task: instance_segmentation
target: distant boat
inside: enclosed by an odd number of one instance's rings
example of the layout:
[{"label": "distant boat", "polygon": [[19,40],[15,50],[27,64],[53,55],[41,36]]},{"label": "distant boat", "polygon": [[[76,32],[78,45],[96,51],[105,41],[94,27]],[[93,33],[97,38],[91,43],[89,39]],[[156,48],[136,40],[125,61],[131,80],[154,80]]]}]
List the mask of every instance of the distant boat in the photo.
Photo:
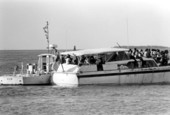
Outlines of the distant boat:
[{"label": "distant boat", "polygon": [[58,86],[65,87],[76,87],[80,85],[99,84],[114,84],[118,85],[129,84],[149,84],[166,83],[170,83],[170,66],[158,66],[154,59],[150,58],[143,58],[143,63],[146,65],[138,67],[140,66],[135,67],[135,63],[136,63],[141,66],[141,60],[137,59],[136,60],[130,59],[127,57],[126,53],[129,49],[117,48],[101,48],[97,49],[88,49],[75,51],[71,51],[60,53],[64,56],[68,55],[72,56],[76,56],[79,61],[80,61],[82,56],[89,57],[87,56],[92,56],[97,58],[100,57],[104,60],[105,63],[103,63],[99,66],[103,68],[101,69],[100,70],[98,64],[94,63],[95,64],[83,64],[79,65],[75,64],[60,64],[58,70],[54,72],[51,79],[52,83]]},{"label": "distant boat", "polygon": [[38,61],[38,65],[36,67],[36,64],[27,64],[27,72],[24,74],[25,73],[15,74],[15,71],[13,75],[6,75],[0,76],[0,85],[45,85],[50,84],[50,80],[52,75],[53,68],[52,68],[55,62],[56,56],[52,54],[42,54],[37,57],[39,57]]}]

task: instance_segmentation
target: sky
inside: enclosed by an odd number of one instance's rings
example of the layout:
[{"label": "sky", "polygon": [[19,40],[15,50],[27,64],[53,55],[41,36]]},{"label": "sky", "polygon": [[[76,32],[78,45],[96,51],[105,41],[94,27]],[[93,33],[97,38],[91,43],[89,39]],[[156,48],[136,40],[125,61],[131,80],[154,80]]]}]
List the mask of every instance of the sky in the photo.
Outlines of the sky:
[{"label": "sky", "polygon": [[170,1],[166,0],[0,0],[0,50],[9,50],[32,49],[47,49],[47,40],[44,33],[43,29],[46,25],[46,21],[50,22],[49,23],[49,38],[50,44],[56,44],[58,47],[58,49],[72,49],[74,45],[79,49],[110,47],[116,46],[117,44],[122,45],[136,45],[134,46],[143,45],[154,45],[165,46],[170,47]]}]

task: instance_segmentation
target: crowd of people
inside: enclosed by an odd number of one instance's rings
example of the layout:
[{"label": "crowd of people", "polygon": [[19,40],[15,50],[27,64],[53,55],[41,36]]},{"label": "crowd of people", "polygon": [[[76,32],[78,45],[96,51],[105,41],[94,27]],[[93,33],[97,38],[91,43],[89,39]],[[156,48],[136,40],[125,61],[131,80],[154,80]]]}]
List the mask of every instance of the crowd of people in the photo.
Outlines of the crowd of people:
[{"label": "crowd of people", "polygon": [[100,72],[100,70],[104,70],[103,69],[102,63],[103,65],[105,63],[103,59],[101,58],[103,57],[97,56],[86,56],[84,55],[80,56],[79,60],[77,56],[70,56],[69,54],[65,56],[62,56],[61,59],[61,63],[69,64],[73,64],[81,66],[81,65],[85,65],[96,64],[97,66],[97,68]]},{"label": "crowd of people", "polygon": [[143,57],[148,58],[153,58],[160,66],[164,66],[168,65],[169,56],[168,55],[168,50],[160,51],[162,50],[156,49],[149,49],[141,50],[143,49],[139,50],[136,48],[133,49],[135,50],[129,49],[128,53],[127,53],[129,58],[132,59],[141,59],[142,61]]},{"label": "crowd of people", "polygon": [[[153,58],[160,66],[164,66],[168,65],[169,56],[168,55],[168,50],[160,51],[162,50],[156,49],[147,49],[143,50],[141,49],[139,50],[136,48],[132,49],[129,49],[129,52],[128,50],[127,55],[128,59],[134,59],[136,62],[136,59],[141,59],[139,60],[143,61],[143,58]],[[75,64],[80,66],[86,64],[95,64],[100,66],[101,65],[105,63],[105,59],[104,61],[101,56],[85,56],[83,55],[79,57],[79,60],[77,56],[71,56],[68,54],[69,55],[63,56],[61,58],[61,63],[71,64]]]},{"label": "crowd of people", "polygon": [[98,63],[96,62],[103,59],[99,56],[100,57],[92,56],[86,56],[84,55],[80,56],[79,60],[77,56],[70,56],[69,54],[65,56],[62,56],[61,59],[62,63],[71,64],[81,65],[86,64],[94,64]]}]

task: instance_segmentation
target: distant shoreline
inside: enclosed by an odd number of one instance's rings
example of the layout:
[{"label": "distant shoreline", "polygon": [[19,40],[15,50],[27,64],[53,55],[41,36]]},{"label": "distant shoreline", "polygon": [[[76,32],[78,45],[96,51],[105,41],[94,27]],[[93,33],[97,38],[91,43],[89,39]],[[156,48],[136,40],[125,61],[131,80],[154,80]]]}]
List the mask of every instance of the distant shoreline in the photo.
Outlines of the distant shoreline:
[{"label": "distant shoreline", "polygon": [[[122,48],[135,49],[133,48],[142,49],[155,49],[166,50],[170,50],[170,47],[162,46],[153,46],[147,45],[149,46],[120,46]],[[119,48],[119,46],[115,46],[117,48]]]},{"label": "distant shoreline", "polygon": [[[149,46],[151,45],[143,46],[129,46],[121,45],[123,46],[118,47],[120,46],[115,46],[113,47],[118,48],[122,47],[120,48],[134,49],[134,48],[141,49],[147,49],[145,48],[152,49],[159,49],[163,50],[166,49],[170,50],[170,47],[162,46]],[[0,49],[0,51],[47,51],[47,49]],[[74,49],[57,49],[60,51],[65,51],[68,50],[66,51],[72,50]],[[89,48],[92,49],[94,48]],[[87,49],[89,49],[88,47]]]}]

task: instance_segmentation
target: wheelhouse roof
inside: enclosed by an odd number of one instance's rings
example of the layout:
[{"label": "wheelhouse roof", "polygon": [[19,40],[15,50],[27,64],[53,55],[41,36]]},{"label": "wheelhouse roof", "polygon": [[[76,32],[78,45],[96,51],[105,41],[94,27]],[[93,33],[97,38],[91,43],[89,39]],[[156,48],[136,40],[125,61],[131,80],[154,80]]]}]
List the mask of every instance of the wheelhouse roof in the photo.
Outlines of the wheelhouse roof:
[{"label": "wheelhouse roof", "polygon": [[97,49],[85,49],[81,50],[73,51],[62,52],[61,55],[69,55],[67,54],[72,55],[80,56],[83,55],[87,55],[100,54],[113,52],[128,51],[128,49],[120,48],[99,48]]}]

